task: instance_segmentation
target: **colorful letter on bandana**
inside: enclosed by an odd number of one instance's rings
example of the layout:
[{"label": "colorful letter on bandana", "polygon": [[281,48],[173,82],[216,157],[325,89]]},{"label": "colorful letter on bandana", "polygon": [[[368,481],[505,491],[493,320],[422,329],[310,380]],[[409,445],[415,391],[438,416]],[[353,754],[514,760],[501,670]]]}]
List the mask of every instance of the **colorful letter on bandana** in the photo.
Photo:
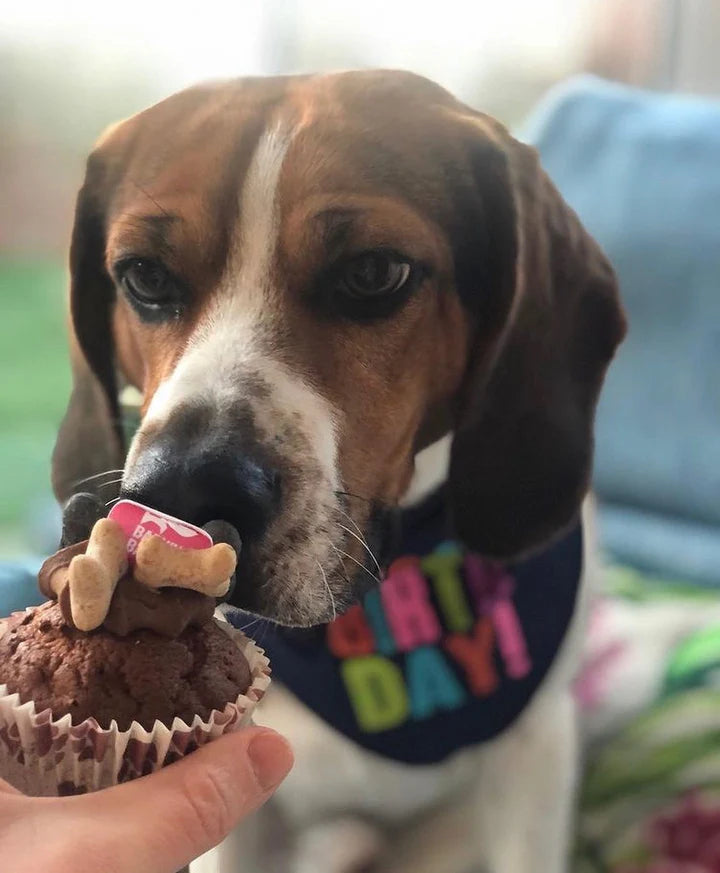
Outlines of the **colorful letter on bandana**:
[{"label": "colorful letter on bandana", "polygon": [[380,591],[375,589],[368,592],[364,598],[364,607],[367,620],[371,627],[375,638],[378,652],[384,655],[392,655],[396,653],[397,649],[391,633],[388,626],[382,606]]},{"label": "colorful letter on bandana", "polygon": [[492,623],[486,615],[478,619],[471,636],[456,634],[449,636],[445,641],[445,647],[464,670],[467,678],[468,685],[472,693],[479,696],[486,696],[492,693],[498,686],[498,678],[493,659],[493,648],[494,636]]},{"label": "colorful letter on bandana", "polygon": [[386,658],[376,655],[346,660],[341,665],[342,674],[358,724],[365,732],[375,732],[387,730],[400,725],[407,719],[409,710],[408,698],[400,668]]},{"label": "colorful letter on bandana", "polygon": [[498,639],[498,644],[506,664],[506,669],[509,676],[514,679],[521,679],[529,673],[532,665],[527,650],[523,630],[512,601],[508,599],[497,602],[493,612],[493,618]]},{"label": "colorful letter on bandana", "polygon": [[428,599],[427,583],[420,569],[420,562],[415,558],[404,558],[394,562],[390,567],[387,576],[381,588],[382,603],[399,650],[403,652],[408,652],[422,645],[435,643],[440,639],[441,629],[438,619]]},{"label": "colorful letter on bandana", "polygon": [[438,602],[448,630],[459,632],[467,632],[472,628],[473,618],[468,606],[459,571],[463,561],[462,552],[455,546],[449,544],[442,546],[422,560],[422,568],[431,577]]},{"label": "colorful letter on bandana", "polygon": [[327,626],[327,641],[328,647],[332,654],[342,659],[372,654],[375,649],[375,643],[372,631],[361,607],[357,604]]},{"label": "colorful letter on bandana", "polygon": [[409,653],[406,660],[407,680],[410,694],[413,719],[426,719],[440,710],[452,710],[461,706],[466,701],[466,696],[455,675],[442,654],[438,649],[430,647],[420,647]]},{"label": "colorful letter on bandana", "polygon": [[512,598],[514,579],[501,567],[493,564],[472,553],[467,553],[465,560],[465,570],[469,588],[476,601],[478,612],[482,614],[488,614],[492,619],[497,639],[498,647],[504,659],[508,676],[515,679],[521,679],[529,673],[532,665],[527,650],[524,633],[516,612]]}]

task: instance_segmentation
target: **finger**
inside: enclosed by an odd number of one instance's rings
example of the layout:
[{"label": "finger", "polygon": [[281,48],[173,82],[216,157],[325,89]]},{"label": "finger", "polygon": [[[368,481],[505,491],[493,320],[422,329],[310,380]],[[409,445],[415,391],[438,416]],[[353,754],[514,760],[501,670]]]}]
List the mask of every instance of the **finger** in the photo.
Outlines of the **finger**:
[{"label": "finger", "polygon": [[293,757],[287,741],[273,731],[262,728],[249,728],[217,740],[157,773],[99,793],[72,798],[74,815],[87,816],[92,820],[92,832],[108,862],[107,869],[137,873],[172,873],[219,843],[240,820],[260,806],[283,779],[292,765]]},{"label": "finger", "polygon": [[0,778],[0,860],[0,870],[12,869],[12,862],[14,858],[20,859],[27,850],[28,842],[32,842],[34,836],[30,824],[30,805],[32,801],[4,780]]}]

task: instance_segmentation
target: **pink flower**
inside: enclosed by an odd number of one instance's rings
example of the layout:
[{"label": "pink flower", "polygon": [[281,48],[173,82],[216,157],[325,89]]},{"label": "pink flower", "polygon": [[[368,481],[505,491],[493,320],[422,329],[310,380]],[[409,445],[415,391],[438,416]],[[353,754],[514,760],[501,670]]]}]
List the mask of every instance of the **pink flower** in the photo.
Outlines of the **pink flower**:
[{"label": "pink flower", "polygon": [[702,805],[696,793],[690,791],[672,812],[660,815],[649,825],[648,838],[651,847],[657,853],[657,859],[648,865],[623,869],[617,873],[720,873],[720,809]]}]

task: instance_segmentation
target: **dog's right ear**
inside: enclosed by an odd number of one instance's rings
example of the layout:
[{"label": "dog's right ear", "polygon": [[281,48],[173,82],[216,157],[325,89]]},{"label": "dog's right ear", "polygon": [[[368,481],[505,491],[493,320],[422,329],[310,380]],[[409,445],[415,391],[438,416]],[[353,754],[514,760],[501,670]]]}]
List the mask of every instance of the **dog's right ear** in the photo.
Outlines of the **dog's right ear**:
[{"label": "dog's right ear", "polygon": [[60,428],[52,459],[52,484],[56,496],[62,504],[76,491],[93,491],[93,481],[87,482],[88,477],[123,466],[124,452],[113,344],[112,324],[115,295],[114,285],[105,267],[107,187],[101,162],[97,155],[92,155],[88,161],[85,181],[77,200],[70,254],[70,346],[73,387],[68,407]]},{"label": "dog's right ear", "polygon": [[456,530],[464,544],[490,558],[514,559],[550,542],[574,522],[589,487],[593,455],[594,414],[605,372],[627,328],[613,267],[541,168],[537,152],[486,121],[475,127],[473,186],[465,193],[466,202],[476,205],[477,220],[465,223],[477,247],[465,249],[466,266],[459,275],[465,288],[458,286],[476,323],[476,334],[455,425],[448,488]]}]

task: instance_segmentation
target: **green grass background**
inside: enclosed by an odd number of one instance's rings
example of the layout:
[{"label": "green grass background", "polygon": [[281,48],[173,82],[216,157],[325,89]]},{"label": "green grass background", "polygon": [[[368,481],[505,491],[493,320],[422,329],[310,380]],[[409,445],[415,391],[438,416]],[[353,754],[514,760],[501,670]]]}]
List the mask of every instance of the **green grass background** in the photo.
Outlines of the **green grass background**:
[{"label": "green grass background", "polygon": [[27,547],[27,532],[30,525],[30,514],[41,499],[50,497],[50,457],[58,425],[62,417],[70,391],[70,374],[65,327],[65,298],[66,272],[61,263],[0,259],[0,494],[0,557],[16,556]]}]

